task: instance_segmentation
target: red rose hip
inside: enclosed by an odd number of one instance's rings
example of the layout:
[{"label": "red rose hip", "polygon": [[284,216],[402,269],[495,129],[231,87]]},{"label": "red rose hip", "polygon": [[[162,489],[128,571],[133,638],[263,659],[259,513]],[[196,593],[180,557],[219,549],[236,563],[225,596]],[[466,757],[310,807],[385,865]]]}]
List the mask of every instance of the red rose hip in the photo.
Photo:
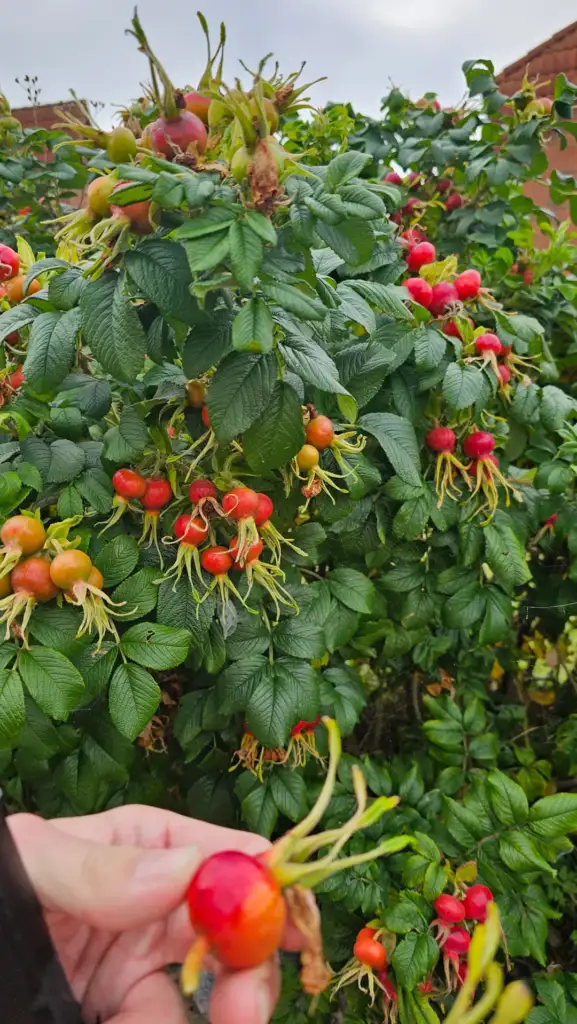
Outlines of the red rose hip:
[{"label": "red rose hip", "polygon": [[432,300],[429,308],[435,316],[440,316],[451,306],[460,300],[456,287],[450,282],[444,281],[434,285],[432,292]]},{"label": "red rose hip", "polygon": [[417,277],[406,280],[402,285],[408,290],[409,294],[413,301],[427,309],[429,309],[433,300],[433,288],[422,278]]},{"label": "red rose hip", "polygon": [[461,273],[455,278],[454,283],[461,301],[475,298],[478,296],[481,286],[481,275],[476,269],[470,269]]},{"label": "red rose hip", "polygon": [[418,273],[422,266],[434,262],[436,258],[436,250],[434,245],[426,240],[411,247],[407,257],[407,265],[409,270],[414,273]]}]

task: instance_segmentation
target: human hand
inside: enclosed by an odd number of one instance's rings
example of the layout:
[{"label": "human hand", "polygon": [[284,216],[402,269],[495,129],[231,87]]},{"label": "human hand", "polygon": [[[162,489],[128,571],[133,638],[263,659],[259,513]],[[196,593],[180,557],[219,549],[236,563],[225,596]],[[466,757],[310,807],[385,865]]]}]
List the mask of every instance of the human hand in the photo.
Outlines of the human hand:
[{"label": "human hand", "polygon": [[[255,855],[268,847],[267,841],[256,835],[219,827],[148,806],[126,806],[92,816],[46,821],[28,814],[16,814],[7,819],[30,880],[43,907],[51,936],[73,991],[88,1024],[186,1024],[187,1016],[178,990],[164,970],[168,964],[182,962],[194,938],[184,899],[190,880],[202,860],[219,850],[236,849]],[[229,974],[214,964],[217,977],[211,998],[210,1024],[268,1024],[279,994],[280,974],[277,962],[271,961],[254,970]],[[299,949],[298,933],[289,927],[285,948]]]}]

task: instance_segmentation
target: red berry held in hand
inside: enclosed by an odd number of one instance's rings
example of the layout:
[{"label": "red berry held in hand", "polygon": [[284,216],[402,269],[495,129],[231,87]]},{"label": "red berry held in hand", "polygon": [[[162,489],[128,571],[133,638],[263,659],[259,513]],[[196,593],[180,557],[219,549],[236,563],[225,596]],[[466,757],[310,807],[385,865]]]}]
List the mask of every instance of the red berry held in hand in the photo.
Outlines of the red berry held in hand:
[{"label": "red berry held in hand", "polygon": [[422,266],[434,262],[436,257],[436,250],[434,245],[427,241],[424,241],[413,246],[409,251],[407,258],[407,266],[409,270],[414,273],[418,273]]},{"label": "red berry held in hand", "polygon": [[[446,452],[451,453],[455,451],[456,445],[456,436],[453,430],[447,427],[435,427],[426,434],[425,438],[425,442],[430,450],[437,453]],[[441,899],[445,897],[438,897]]]},{"label": "red berry held in hand", "polygon": [[434,285],[432,292],[432,300],[429,308],[435,317],[443,314],[450,306],[459,301],[458,293],[455,287],[451,282],[444,281]]},{"label": "red berry held in hand", "polygon": [[433,901],[433,905],[437,913],[443,922],[452,923],[457,923],[465,919],[465,908],[463,902],[453,896],[447,894],[443,894]]},{"label": "red berry held in hand", "polygon": [[487,886],[480,884],[475,884],[470,887],[464,897],[464,904],[466,919],[484,922],[487,916],[487,905],[494,900],[492,892]]},{"label": "red berry held in hand", "polygon": [[468,269],[455,277],[454,283],[459,297],[461,301],[465,301],[469,299],[473,299],[478,296],[481,286],[481,275],[476,269]]},{"label": "red berry held in hand", "polygon": [[403,282],[403,286],[406,287],[413,301],[427,309],[430,308],[433,301],[433,288],[423,278],[415,277],[407,280]]},{"label": "red berry held in hand", "polygon": [[231,970],[244,970],[256,967],[268,960],[280,946],[285,928],[287,915],[285,902],[276,880],[266,865],[256,858],[237,851],[225,851],[213,855],[203,862],[192,880],[186,896],[191,924],[196,934],[204,939],[208,950],[216,956],[222,965]]},{"label": "red berry held in hand", "polygon": [[483,459],[491,455],[495,446],[495,439],[493,435],[484,431],[476,431],[466,437],[463,443],[463,450],[468,457],[474,459]]},{"label": "red berry held in hand", "polygon": [[141,474],[134,470],[127,468],[116,470],[112,478],[112,484],[117,495],[127,500],[142,498],[146,492],[147,482]]},{"label": "red berry held in hand", "polygon": [[471,941],[471,937],[467,931],[463,928],[453,928],[442,946],[443,951],[446,955],[453,956],[464,956],[468,951]]}]

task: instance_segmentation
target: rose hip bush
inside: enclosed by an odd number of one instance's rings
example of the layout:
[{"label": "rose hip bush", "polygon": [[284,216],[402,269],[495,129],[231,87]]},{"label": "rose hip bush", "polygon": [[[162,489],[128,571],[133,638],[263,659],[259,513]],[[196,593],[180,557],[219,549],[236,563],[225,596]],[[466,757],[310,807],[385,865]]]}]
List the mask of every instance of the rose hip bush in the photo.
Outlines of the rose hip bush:
[{"label": "rose hip bush", "polygon": [[[55,254],[20,238],[0,251],[1,328],[6,364],[0,379],[0,592],[0,773],[11,804],[51,815],[88,813],[127,802],[150,802],[275,838],[281,853],[298,836],[296,862],[321,902],[325,948],[319,975],[304,985],[319,1020],[428,1022],[484,1019],[500,998],[498,1024],[526,1019],[532,1005],[522,980],[536,974],[534,1022],[575,1016],[575,871],[570,836],[577,828],[575,670],[575,509],[574,280],[569,233],[523,194],[524,182],[547,172],[547,138],[569,132],[573,87],[558,81],[555,106],[543,111],[530,87],[507,104],[484,63],[465,66],[471,96],[461,110],[441,111],[432,95],[413,105],[394,89],[376,122],[339,107],[304,118],[309,88],[262,65],[245,85],[229,89],[222,82],[224,31],[200,83],[175,89],[135,16],[131,29],[150,65],[153,87],[110,134],[69,119],[71,153],[90,154],[86,206],[54,224]],[[311,1005],[289,960],[276,1019],[306,1022]],[[189,966],[189,982],[210,945],[210,923],[193,887],[189,902],[204,937]],[[345,750],[338,767],[329,745],[322,720],[338,724]],[[282,907],[266,881],[278,928],[258,949],[276,945]],[[298,876],[272,854],[283,886]],[[533,219],[550,243],[534,255]],[[470,1007],[482,978],[492,999]],[[571,183],[554,181],[551,188],[571,197]]]}]

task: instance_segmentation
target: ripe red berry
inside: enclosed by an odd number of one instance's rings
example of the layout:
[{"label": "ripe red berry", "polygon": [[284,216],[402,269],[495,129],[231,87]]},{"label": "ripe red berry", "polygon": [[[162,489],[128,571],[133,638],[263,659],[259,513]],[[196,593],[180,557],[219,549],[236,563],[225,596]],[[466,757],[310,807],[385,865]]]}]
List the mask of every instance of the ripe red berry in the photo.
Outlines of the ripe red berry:
[{"label": "ripe red berry", "polygon": [[11,387],[15,390],[19,389],[25,381],[25,376],[21,366],[8,376],[8,381]]},{"label": "ripe red berry", "polygon": [[388,978],[385,972],[383,972],[379,975],[379,979],[384,990],[385,996],[385,1003],[389,1001],[396,1002],[397,1000],[397,992],[395,986]]},{"label": "ripe red berry", "polygon": [[478,460],[473,461],[470,468],[471,474],[474,476],[476,476],[479,465],[484,466],[489,463],[499,468],[499,460],[494,454],[490,454],[485,456]]},{"label": "ripe red berry", "polygon": [[434,285],[432,292],[432,300],[429,308],[435,317],[443,314],[450,306],[459,301],[459,297],[456,288],[451,282],[444,281]]},{"label": "ripe red berry", "polygon": [[397,172],[393,171],[389,171],[383,178],[383,182],[388,183],[395,185],[401,186],[403,184],[403,180]]},{"label": "ripe red berry", "polygon": [[211,425],[208,410],[206,406],[202,406],[201,418],[204,425],[207,429],[211,429]]},{"label": "ripe red berry", "polygon": [[471,937],[467,931],[463,928],[453,928],[443,945],[443,952],[450,956],[462,956],[467,953],[471,942]]},{"label": "ripe red berry", "polygon": [[168,504],[172,498],[172,490],[168,480],[161,478],[148,478],[146,481],[146,489],[144,495],[141,500],[144,507],[148,509],[158,510]]},{"label": "ripe red berry", "polygon": [[387,955],[384,946],[377,940],[375,940],[376,929],[370,928],[362,928],[358,934],[353,949],[354,955],[359,962],[365,966],[377,971],[382,971],[385,967],[387,963]]},{"label": "ripe red berry", "polygon": [[322,415],[312,418],[306,426],[305,431],[307,443],[320,451],[326,450],[332,443],[335,434],[333,422],[329,417]]},{"label": "ripe red berry", "polygon": [[433,289],[430,284],[421,277],[414,277],[403,282],[403,286],[407,288],[411,298],[417,303],[427,309],[429,309],[433,300]]},{"label": "ripe red berry", "polygon": [[475,884],[470,887],[464,897],[464,902],[465,914],[467,919],[482,922],[486,921],[488,903],[492,902],[494,898],[492,892],[487,886],[480,884]]},{"label": "ripe red berry", "polygon": [[195,114],[183,109],[176,118],[170,119],[161,116],[151,123],[149,130],[153,149],[167,157],[173,158],[178,151],[186,152],[190,144],[195,144],[199,153],[203,153],[206,147],[207,139],[207,129],[201,120]]},{"label": "ripe red berry", "polygon": [[449,195],[446,201],[446,208],[447,212],[452,212],[457,209],[461,208],[464,204],[464,200],[461,194],[457,193],[453,193]]},{"label": "ripe red berry", "polygon": [[465,908],[463,902],[453,896],[447,894],[443,894],[434,901],[433,905],[438,915],[444,922],[451,923],[457,923],[465,919]]},{"label": "ripe red berry", "polygon": [[421,173],[414,171],[408,173],[406,179],[406,183],[409,188],[415,187],[421,180]]},{"label": "ripe red berry", "polygon": [[425,442],[430,450],[437,453],[444,452],[453,453],[456,447],[456,436],[452,429],[448,427],[435,427],[426,434]]},{"label": "ripe red berry", "polygon": [[297,736],[304,732],[312,732],[317,727],[321,720],[320,714],[314,721],[299,721],[291,730],[291,736]]},{"label": "ripe red berry", "polygon": [[498,373],[502,387],[508,384],[512,377],[512,372],[507,366],[503,365],[498,365]]},{"label": "ripe red berry", "polygon": [[244,487],[238,487],[232,489],[225,494],[222,500],[222,507],[224,511],[231,519],[238,520],[253,517],[258,507],[258,494],[254,490]]},{"label": "ripe red berry", "polygon": [[451,188],[452,182],[450,178],[445,177],[438,179],[437,186],[437,191],[442,194],[446,192]]},{"label": "ripe red berry", "polygon": [[[449,321],[443,324],[442,329],[444,334],[453,337],[455,337],[462,341],[463,339],[456,321]],[[469,316],[466,319],[473,330],[475,326],[474,322]]]},{"label": "ripe red berry", "polygon": [[493,435],[488,432],[482,431],[476,431],[466,437],[463,443],[463,450],[468,457],[474,459],[483,459],[491,455],[495,446],[495,439]]},{"label": "ripe red berry", "polygon": [[519,266],[517,262],[516,262],[511,266],[510,273],[516,275],[517,275],[519,271]]},{"label": "ripe red berry", "polygon": [[405,205],[401,208],[401,212],[403,216],[411,216],[416,208],[420,205],[420,201],[415,197],[410,197]]},{"label": "ripe red berry", "polygon": [[0,282],[9,280],[18,275],[20,267],[20,260],[17,252],[7,245],[0,244]]},{"label": "ripe red berry", "polygon": [[244,571],[247,565],[258,560],[263,550],[263,542],[259,539],[246,550],[244,562],[242,564],[236,560],[238,551],[238,538],[234,538],[229,545],[229,551],[234,560],[232,568],[238,571]]},{"label": "ripe red berry", "polygon": [[268,521],[274,510],[274,505],[270,497],[266,494],[259,492],[257,496],[258,498],[258,503],[256,511],[253,515],[254,520],[257,527],[261,527]]},{"label": "ripe red berry", "polygon": [[424,241],[413,246],[409,251],[407,258],[407,266],[409,270],[414,273],[418,273],[422,266],[434,262],[436,258],[436,250],[434,245],[428,241]]},{"label": "ripe red berry", "polygon": [[481,275],[476,269],[468,269],[455,277],[454,283],[461,301],[465,301],[469,299],[473,299],[478,296],[481,286]]},{"label": "ripe red berry", "polygon": [[496,355],[502,355],[503,346],[498,336],[493,333],[489,332],[478,336],[475,340],[475,346],[476,352],[480,355],[487,353],[493,353]]},{"label": "ripe red berry", "polygon": [[544,526],[552,529],[554,528],[558,518],[558,512],[548,517],[544,522]]},{"label": "ripe red berry", "polygon": [[201,564],[203,569],[210,574],[217,576],[226,575],[233,565],[233,559],[227,548],[220,546],[216,546],[205,549],[201,554]]},{"label": "ripe red berry", "polygon": [[39,556],[32,556],[20,562],[13,570],[11,574],[11,584],[13,592],[28,595],[35,598],[39,603],[46,603],[58,595],[59,589],[52,579],[50,571],[50,562]]},{"label": "ripe red berry", "polygon": [[239,851],[225,851],[213,855],[203,862],[190,884],[186,897],[192,926],[196,934],[204,938],[210,950],[226,968],[233,970],[244,970],[258,966],[270,958],[280,946],[286,924],[286,905],[276,880],[266,865],[256,858]]},{"label": "ripe red berry", "polygon": [[147,486],[147,482],[141,474],[134,470],[127,468],[123,468],[116,471],[112,478],[112,483],[116,494],[125,499],[139,499],[143,497],[146,491]]},{"label": "ripe red berry", "polygon": [[194,507],[204,498],[217,498],[218,494],[217,488],[211,480],[206,479],[202,479],[193,482],[189,488],[189,498]]},{"label": "ripe red berry", "polygon": [[196,547],[206,539],[208,532],[208,525],[199,517],[193,517],[186,513],[179,516],[174,523],[174,534],[184,545]]},{"label": "ripe red berry", "polygon": [[529,267],[523,271],[523,280],[526,285],[529,285],[533,283],[534,275],[533,271]]},{"label": "ripe red berry", "polygon": [[464,984],[467,978],[468,974],[468,965],[467,961],[463,960],[458,963],[457,969],[457,973],[460,983]]}]

